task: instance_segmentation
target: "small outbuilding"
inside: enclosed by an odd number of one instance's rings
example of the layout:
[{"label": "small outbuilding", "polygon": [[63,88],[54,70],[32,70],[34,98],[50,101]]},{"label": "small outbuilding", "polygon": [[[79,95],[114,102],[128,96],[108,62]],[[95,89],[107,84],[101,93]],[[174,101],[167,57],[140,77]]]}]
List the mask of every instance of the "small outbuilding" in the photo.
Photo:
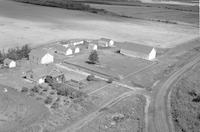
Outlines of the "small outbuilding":
[{"label": "small outbuilding", "polygon": [[47,49],[41,49],[38,48],[36,49],[31,50],[30,54],[29,52],[29,59],[31,63],[38,64],[49,64],[54,62],[54,55],[46,50]]},{"label": "small outbuilding", "polygon": [[127,56],[132,57],[136,57],[152,61],[153,60],[156,58],[157,51],[156,48],[148,46],[136,44],[128,43],[122,43],[124,44],[120,44],[118,47],[120,48],[120,53]]},{"label": "small outbuilding", "polygon": [[15,61],[11,59],[7,58],[3,60],[5,61],[3,62],[5,67],[12,68],[16,67],[16,61]]},{"label": "small outbuilding", "polygon": [[75,47],[74,50],[74,52],[75,54],[80,52],[80,48],[79,47]]},{"label": "small outbuilding", "polygon": [[97,44],[91,43],[89,43],[88,46],[88,50],[92,51],[93,50],[97,50],[98,48]]},{"label": "small outbuilding", "polygon": [[98,40],[98,46],[101,47],[113,47],[114,45],[114,41],[110,39],[104,38],[102,38]]}]

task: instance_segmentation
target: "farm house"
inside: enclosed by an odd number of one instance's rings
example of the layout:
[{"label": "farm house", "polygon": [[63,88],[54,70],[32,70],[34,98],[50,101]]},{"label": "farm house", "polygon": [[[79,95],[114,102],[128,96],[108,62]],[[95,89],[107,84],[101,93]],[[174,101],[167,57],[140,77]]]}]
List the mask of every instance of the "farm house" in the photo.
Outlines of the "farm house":
[{"label": "farm house", "polygon": [[29,54],[29,59],[31,63],[38,64],[47,64],[55,62],[54,61],[54,56],[46,50],[44,49],[33,49]]},{"label": "farm house", "polygon": [[57,54],[70,55],[72,55],[80,52],[80,46],[72,46],[74,45],[65,46],[60,44],[56,44],[52,46],[48,49],[50,50]]},{"label": "farm house", "polygon": [[31,70],[26,71],[24,76],[25,78],[37,83],[40,84],[44,83],[47,76],[49,76],[55,80],[60,83],[64,81],[64,73],[62,72],[54,66],[52,65],[45,65],[47,66],[40,67],[33,69],[29,69]]},{"label": "farm house", "polygon": [[9,68],[13,68],[16,67],[16,62],[15,61],[8,58],[7,58],[3,61],[4,65],[5,66]]},{"label": "farm house", "polygon": [[71,55],[73,54],[73,51],[71,47],[66,47],[62,45],[58,44],[57,44],[55,45],[54,45],[50,48],[49,49],[55,53],[58,54]]},{"label": "farm house", "polygon": [[89,44],[88,45],[88,50],[92,51],[93,50],[97,50],[98,48],[97,44],[91,43]]},{"label": "farm house", "polygon": [[127,56],[132,57],[142,58],[143,59],[150,60],[150,61],[155,59],[156,57],[157,52],[155,48],[153,47],[146,46],[142,45],[134,44],[123,43],[125,44],[121,44],[119,47],[120,49],[120,53]]},{"label": "farm house", "polygon": [[98,40],[98,46],[103,47],[113,47],[114,45],[114,41],[110,39],[104,38],[102,38]]}]

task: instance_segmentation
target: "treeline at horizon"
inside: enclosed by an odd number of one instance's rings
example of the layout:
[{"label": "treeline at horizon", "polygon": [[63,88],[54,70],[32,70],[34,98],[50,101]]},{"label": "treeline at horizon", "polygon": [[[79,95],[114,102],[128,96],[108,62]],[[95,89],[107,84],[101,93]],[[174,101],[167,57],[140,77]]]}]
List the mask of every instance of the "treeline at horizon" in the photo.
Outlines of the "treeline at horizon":
[{"label": "treeline at horizon", "polygon": [[2,64],[4,60],[4,59],[8,58],[16,61],[17,60],[21,60],[22,58],[26,58],[28,59],[29,54],[31,50],[31,49],[27,44],[21,47],[10,48],[6,51],[4,50],[0,50],[0,63]]},{"label": "treeline at horizon", "polygon": [[103,9],[99,9],[93,8],[91,6],[81,2],[70,0],[14,0],[14,1],[26,3],[38,5],[44,6],[55,7],[61,8],[74,10],[78,10],[85,11],[93,13],[105,13],[109,12]]}]

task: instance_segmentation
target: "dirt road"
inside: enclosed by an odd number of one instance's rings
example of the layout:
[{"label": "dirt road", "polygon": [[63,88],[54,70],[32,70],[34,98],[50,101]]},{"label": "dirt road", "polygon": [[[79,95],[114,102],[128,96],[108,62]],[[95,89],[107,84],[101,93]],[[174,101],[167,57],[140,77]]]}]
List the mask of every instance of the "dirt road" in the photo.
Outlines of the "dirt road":
[{"label": "dirt road", "polygon": [[[200,61],[200,55],[197,56],[199,57],[197,57],[192,60],[187,64],[172,75],[163,85],[160,89],[155,99],[155,102],[151,102],[154,108],[154,112],[153,123],[154,126],[150,126],[154,128],[150,128],[150,132],[173,132],[173,131],[170,125],[171,120],[168,119],[167,99],[168,95],[169,94],[172,87],[170,87],[178,78],[190,68],[196,64]],[[149,122],[150,120],[152,118],[149,118]]]},{"label": "dirt road", "polygon": [[96,117],[101,114],[101,109],[107,107],[109,107],[115,104],[125,98],[134,94],[136,93],[134,92],[128,92],[124,93],[117,97],[111,100],[104,105],[100,108],[95,111],[81,120],[72,125],[73,126],[68,127],[61,132],[66,132],[71,131],[69,132],[74,132],[79,129],[83,127],[85,125],[91,121]]}]

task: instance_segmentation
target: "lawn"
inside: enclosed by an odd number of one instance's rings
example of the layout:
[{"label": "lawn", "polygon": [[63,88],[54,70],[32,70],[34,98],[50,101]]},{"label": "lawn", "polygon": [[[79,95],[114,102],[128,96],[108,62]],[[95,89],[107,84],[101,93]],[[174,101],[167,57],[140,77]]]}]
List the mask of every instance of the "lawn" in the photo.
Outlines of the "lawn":
[{"label": "lawn", "polygon": [[93,71],[99,72],[105,74],[109,76],[117,77],[118,78],[122,78],[128,74],[135,72],[151,64],[152,62],[137,58],[127,57],[122,55],[118,53],[115,53],[109,50],[99,50],[98,52],[100,64],[99,65],[95,65],[86,63],[87,60],[88,62],[88,57],[90,53],[86,52],[83,54],[82,55],[67,59],[66,61],[73,64],[84,67]]},{"label": "lawn", "polygon": [[132,95],[121,100],[121,101],[106,109],[97,117],[90,122],[79,130],[77,131],[80,132],[90,132],[88,131],[97,132],[103,131],[110,132],[124,132],[122,131],[131,132],[138,132],[143,131],[144,125],[144,107],[145,103],[144,99],[140,96]]}]

